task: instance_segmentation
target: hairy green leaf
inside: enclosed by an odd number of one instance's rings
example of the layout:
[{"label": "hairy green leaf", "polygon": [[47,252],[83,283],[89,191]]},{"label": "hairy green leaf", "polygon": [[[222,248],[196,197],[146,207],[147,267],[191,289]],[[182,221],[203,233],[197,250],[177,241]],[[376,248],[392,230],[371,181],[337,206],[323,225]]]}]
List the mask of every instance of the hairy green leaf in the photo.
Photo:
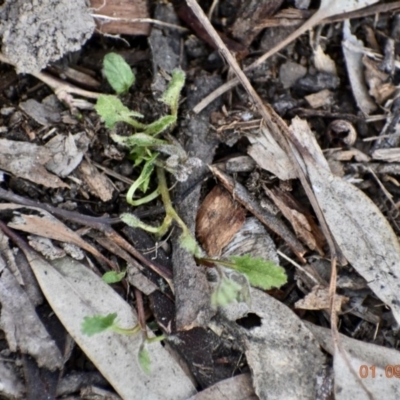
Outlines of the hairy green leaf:
[{"label": "hairy green leaf", "polygon": [[179,98],[180,94],[185,82],[185,74],[181,69],[176,69],[172,71],[172,78],[166,90],[162,95],[161,100],[170,107],[173,115],[177,114]]},{"label": "hairy green leaf", "polygon": [[223,276],[218,286],[212,294],[211,299],[211,305],[218,307],[222,307],[227,305],[237,300],[240,292],[242,288],[241,285],[225,276]]},{"label": "hairy green leaf", "polygon": [[143,115],[134,111],[129,110],[116,96],[110,95],[100,95],[95,106],[95,109],[105,123],[107,128],[111,128],[118,122],[124,122],[129,124],[138,129],[143,129],[145,125],[139,122],[131,117],[142,118]]},{"label": "hairy green leaf", "polygon": [[182,248],[183,248],[191,254],[198,258],[202,257],[203,253],[199,245],[195,239],[190,233],[191,232],[183,232],[180,237],[179,239],[179,243]]},{"label": "hairy green leaf", "polygon": [[103,64],[103,71],[106,77],[109,84],[115,91],[118,94],[126,93],[135,81],[135,77],[130,67],[126,62],[123,57],[115,53],[109,53],[104,57]]},{"label": "hairy green leaf", "polygon": [[142,369],[146,374],[150,374],[151,372],[151,362],[150,355],[145,345],[142,345],[139,350],[138,356],[138,360],[139,364]]},{"label": "hairy green leaf", "polygon": [[279,288],[287,282],[287,277],[284,269],[273,262],[264,260],[261,258],[254,258],[247,254],[243,256],[232,256],[231,260],[233,263],[232,268],[244,274],[248,278],[251,285],[265,290],[269,290],[273,287]]},{"label": "hairy green leaf", "polygon": [[166,115],[146,126],[144,133],[151,135],[156,135],[162,132],[175,123],[177,119],[176,116],[170,115]]},{"label": "hairy green leaf", "polygon": [[117,283],[121,281],[125,276],[126,275],[126,271],[119,272],[115,271],[109,271],[102,275],[103,282],[104,281],[109,284]]},{"label": "hairy green leaf", "polygon": [[92,317],[85,317],[81,329],[83,333],[89,336],[100,333],[104,331],[113,327],[115,319],[116,319],[117,315],[116,313],[112,313],[105,316],[100,315],[96,315]]},{"label": "hairy green leaf", "polygon": [[128,136],[123,136],[112,134],[111,137],[115,142],[122,144],[128,147],[132,147],[136,146],[145,147],[159,146],[167,144],[168,142],[164,140],[155,138],[145,133],[138,133]]}]

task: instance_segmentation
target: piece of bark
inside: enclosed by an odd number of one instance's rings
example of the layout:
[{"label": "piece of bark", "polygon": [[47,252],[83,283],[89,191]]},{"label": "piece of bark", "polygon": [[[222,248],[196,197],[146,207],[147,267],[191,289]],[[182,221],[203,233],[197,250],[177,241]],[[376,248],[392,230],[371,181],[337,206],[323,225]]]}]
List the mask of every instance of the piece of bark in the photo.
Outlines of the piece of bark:
[{"label": "piece of bark", "polygon": [[280,236],[288,245],[299,258],[303,262],[305,262],[303,255],[304,255],[306,251],[303,246],[293,234],[280,219],[263,209],[253,200],[251,198],[247,191],[240,183],[236,182],[230,176],[225,174],[217,168],[213,166],[209,166],[210,169],[222,184],[233,196],[241,204],[271,230]]},{"label": "piece of bark", "polygon": [[245,209],[233,200],[231,195],[227,191],[217,185],[206,197],[200,207],[197,215],[196,228],[198,240],[204,249],[210,257],[219,256],[223,247],[227,245],[244,223],[246,213]]},{"label": "piece of bark", "polygon": [[[174,278],[176,301],[176,321],[178,330],[184,330],[199,326],[206,326],[209,320],[215,312],[211,307],[210,300],[210,288],[207,280],[205,267],[197,266],[193,256],[181,247],[179,243],[180,232],[176,232],[173,239],[173,254]],[[202,114],[195,116],[188,114],[181,124],[180,139],[186,141],[185,149],[190,156],[194,156],[202,160],[204,164],[211,163],[212,161],[217,142],[208,138],[210,109],[206,109]],[[183,199],[176,207],[178,214],[194,234],[195,222],[201,187],[200,183],[207,173],[207,169],[204,165],[192,173],[188,180],[177,185],[174,196]],[[195,99],[200,99],[219,85],[220,78],[199,77],[187,95],[188,110],[195,104]],[[218,106],[213,104],[211,110],[216,110]],[[187,193],[195,186],[189,195]]]},{"label": "piece of bark", "polygon": [[[112,34],[117,35],[121,34],[132,35],[149,35],[150,31],[150,24],[146,23],[130,22],[129,20],[141,18],[149,18],[149,15],[146,0],[137,0],[133,1],[129,0],[109,0],[105,1],[101,0],[91,0],[90,3],[95,15],[105,16],[102,18],[96,18],[97,30],[105,34]],[[119,17],[122,20],[114,20]],[[106,20],[108,16],[110,19]]]},{"label": "piece of bark", "polygon": [[100,198],[104,202],[110,201],[113,197],[114,189],[113,185],[110,179],[104,174],[100,172],[90,163],[85,160],[81,162],[76,172],[78,177],[84,181],[88,187],[90,192],[95,196]]}]

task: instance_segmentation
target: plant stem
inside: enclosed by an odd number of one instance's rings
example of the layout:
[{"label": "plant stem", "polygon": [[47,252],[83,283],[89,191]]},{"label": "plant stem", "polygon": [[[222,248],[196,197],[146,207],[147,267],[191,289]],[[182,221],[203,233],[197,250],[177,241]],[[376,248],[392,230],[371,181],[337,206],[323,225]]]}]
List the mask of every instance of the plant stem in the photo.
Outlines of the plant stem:
[{"label": "plant stem", "polygon": [[182,229],[184,233],[188,233],[190,231],[186,225],[176,212],[172,204],[168,188],[164,169],[161,167],[156,167],[158,182],[158,189],[162,199],[165,208],[166,214],[167,219],[167,215],[171,220],[175,220]]}]

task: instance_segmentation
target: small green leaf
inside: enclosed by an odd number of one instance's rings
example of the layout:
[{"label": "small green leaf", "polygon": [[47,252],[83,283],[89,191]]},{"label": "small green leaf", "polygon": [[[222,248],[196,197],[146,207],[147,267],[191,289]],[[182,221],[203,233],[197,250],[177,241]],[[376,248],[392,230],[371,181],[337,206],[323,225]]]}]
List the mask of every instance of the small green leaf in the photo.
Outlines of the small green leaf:
[{"label": "small green leaf", "polygon": [[185,82],[185,74],[181,69],[176,69],[172,71],[172,78],[166,90],[162,95],[161,100],[170,107],[173,115],[177,115],[179,97]]},{"label": "small green leaf", "polygon": [[128,147],[140,146],[141,147],[147,147],[165,145],[167,142],[164,140],[155,138],[147,134],[143,133],[138,133],[128,136],[123,136],[112,134],[111,137],[116,143],[122,144]]},{"label": "small green leaf", "polygon": [[218,307],[222,307],[227,305],[237,300],[239,294],[242,288],[238,283],[230,279],[225,276],[223,276],[216,290],[212,293],[211,300],[211,305]]},{"label": "small green leaf", "polygon": [[138,357],[138,361],[141,368],[146,374],[150,374],[151,372],[151,362],[150,355],[145,345],[143,344],[144,345],[140,346]]},{"label": "small green leaf", "polygon": [[203,256],[203,253],[199,245],[195,239],[190,233],[191,232],[183,232],[180,237],[179,239],[179,243],[182,248],[183,248],[191,254],[199,258]]},{"label": "small green leaf", "polygon": [[233,263],[232,268],[244,274],[248,278],[251,285],[265,290],[269,290],[273,287],[279,288],[287,282],[287,277],[284,269],[271,261],[266,261],[261,258],[254,258],[247,254],[243,256],[234,256],[230,258]]},{"label": "small green leaf", "polygon": [[121,281],[125,276],[126,275],[126,271],[119,272],[115,271],[107,271],[102,277],[103,281],[109,284],[117,283]]},{"label": "small green leaf", "polygon": [[103,64],[103,71],[105,75],[110,86],[114,89],[117,94],[121,94],[127,92],[132,85],[135,81],[135,77],[130,67],[126,62],[123,57],[115,53],[109,53],[104,57]]},{"label": "small green leaf", "polygon": [[152,135],[156,135],[162,132],[172,125],[176,122],[176,116],[168,115],[162,117],[150,124],[146,127],[144,132],[147,134]]},{"label": "small green leaf", "polygon": [[97,315],[90,317],[85,317],[82,325],[81,329],[83,333],[89,336],[100,333],[104,331],[112,328],[117,315],[116,313],[112,313],[105,316]]},{"label": "small green leaf", "polygon": [[140,129],[144,129],[145,125],[130,117],[142,118],[144,116],[139,113],[130,110],[125,106],[122,103],[116,96],[110,95],[100,95],[96,102],[95,109],[100,116],[103,120],[108,128],[112,128],[117,122],[126,122],[134,127]]}]

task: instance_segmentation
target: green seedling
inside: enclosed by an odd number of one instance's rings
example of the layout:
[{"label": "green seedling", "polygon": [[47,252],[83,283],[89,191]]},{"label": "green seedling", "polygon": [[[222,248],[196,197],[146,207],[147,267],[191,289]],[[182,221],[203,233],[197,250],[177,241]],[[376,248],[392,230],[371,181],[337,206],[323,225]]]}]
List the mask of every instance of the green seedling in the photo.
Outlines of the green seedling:
[{"label": "green seedling", "polygon": [[[166,234],[174,221],[182,231],[180,238],[180,245],[196,257],[199,263],[210,264],[217,267],[220,275],[220,281],[212,297],[213,304],[222,306],[239,298],[241,285],[233,280],[224,273],[221,266],[229,268],[243,274],[251,285],[267,290],[273,287],[279,287],[286,283],[287,279],[284,269],[271,262],[249,256],[233,257],[228,261],[209,259],[205,258],[201,248],[186,225],[179,216],[174,208],[170,197],[165,174],[166,170],[175,175],[177,180],[184,180],[189,173],[190,169],[196,166],[199,161],[188,156],[178,142],[166,133],[175,127],[178,113],[180,95],[185,82],[185,73],[180,70],[174,70],[168,86],[160,100],[168,106],[170,113],[147,125],[136,120],[143,117],[141,114],[130,110],[115,96],[100,96],[96,105],[96,110],[104,121],[107,127],[112,127],[118,122],[123,122],[131,125],[134,131],[131,135],[126,137],[115,134],[110,135],[113,140],[129,149],[131,158],[135,166],[141,168],[139,176],[131,186],[127,193],[126,201],[133,206],[144,204],[161,196],[165,209],[165,216],[163,222],[158,226],[149,225],[130,213],[121,214],[121,220],[132,227],[143,229],[160,237]],[[104,72],[110,84],[118,94],[128,91],[135,79],[127,71],[129,67],[122,58],[114,54],[104,59]],[[149,188],[154,171],[156,172],[158,185],[150,194],[146,194]],[[144,197],[140,198],[134,197],[137,191],[144,193]],[[164,139],[156,137],[163,133]]]},{"label": "green seedling", "polygon": [[119,272],[115,271],[107,271],[102,277],[103,281],[109,284],[117,283],[121,281],[126,275],[126,271]]},{"label": "green seedling", "polygon": [[[105,316],[97,315],[90,317],[85,317],[81,327],[81,331],[88,336],[92,336],[103,332],[110,331],[120,334],[129,335],[136,335],[140,333],[142,328],[138,325],[132,328],[122,328],[116,323],[117,315],[116,313],[112,313]],[[144,333],[143,337],[143,341],[139,348],[138,359],[139,364],[144,372],[148,374],[151,373],[151,364],[150,355],[147,349],[147,345],[153,343],[162,341],[167,339],[166,335],[162,335],[150,338]]]},{"label": "green seedling", "polygon": [[117,94],[121,94],[126,93],[135,82],[135,76],[132,71],[130,67],[121,56],[115,53],[109,53],[104,57],[103,64],[103,72],[111,86]]}]

